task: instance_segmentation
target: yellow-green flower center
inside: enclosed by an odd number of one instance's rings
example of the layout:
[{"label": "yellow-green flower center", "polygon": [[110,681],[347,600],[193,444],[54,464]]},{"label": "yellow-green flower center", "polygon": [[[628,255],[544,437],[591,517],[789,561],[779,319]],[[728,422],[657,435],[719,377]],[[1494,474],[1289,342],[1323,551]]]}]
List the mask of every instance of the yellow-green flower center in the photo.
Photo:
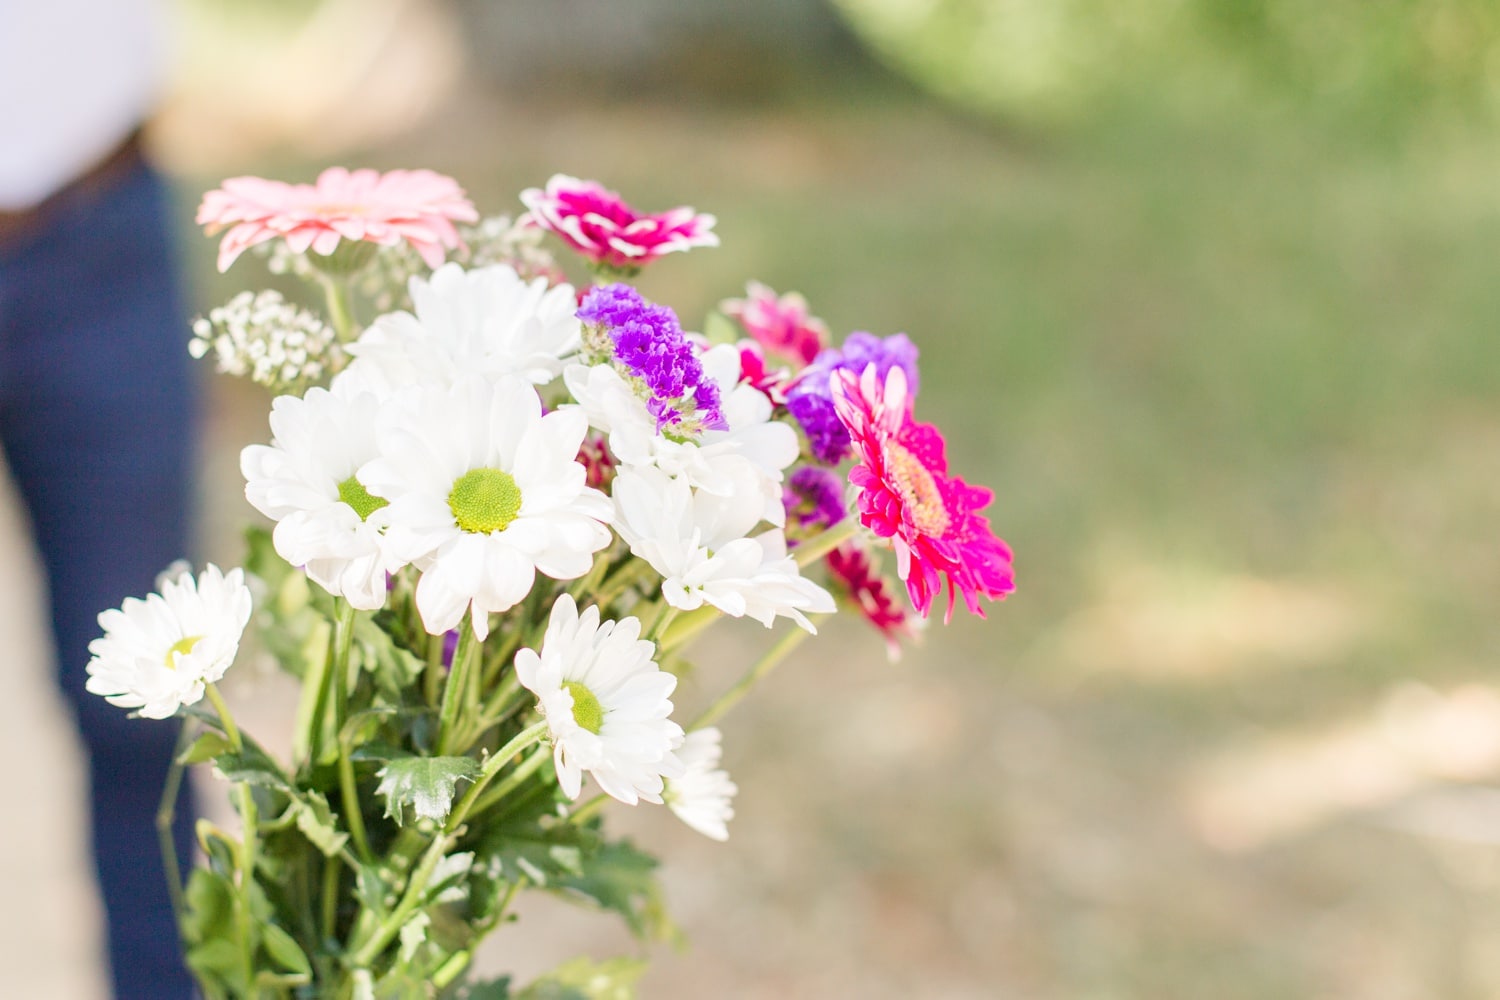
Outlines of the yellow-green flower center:
[{"label": "yellow-green flower center", "polygon": [[165,654],[164,663],[168,669],[176,669],[179,658],[188,655],[203,636],[185,636],[172,645]]},{"label": "yellow-green flower center", "polygon": [[887,469],[914,525],[924,535],[941,538],[949,528],[951,520],[934,477],[917,456],[898,443],[891,441],[886,443],[885,452]]},{"label": "yellow-green flower center", "polygon": [[576,681],[563,681],[563,687],[572,695],[574,719],[579,726],[597,735],[601,731],[604,713],[603,707],[595,695],[584,685]]},{"label": "yellow-green flower center", "polygon": [[449,506],[458,527],[467,532],[485,534],[505,529],[517,516],[522,504],[522,493],[510,473],[494,468],[482,467],[467,472],[455,482],[448,498]]},{"label": "yellow-green flower center", "polygon": [[388,500],[371,495],[363,485],[352,475],[338,484],[339,499],[353,509],[359,516],[362,521],[367,520],[370,514],[388,505]]}]

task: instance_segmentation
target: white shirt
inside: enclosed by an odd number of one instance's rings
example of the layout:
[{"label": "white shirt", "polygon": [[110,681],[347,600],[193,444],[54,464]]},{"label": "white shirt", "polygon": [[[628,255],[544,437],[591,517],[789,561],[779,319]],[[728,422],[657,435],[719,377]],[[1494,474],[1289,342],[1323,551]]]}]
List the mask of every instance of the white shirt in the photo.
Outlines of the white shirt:
[{"label": "white shirt", "polygon": [[143,122],[155,104],[164,81],[166,54],[164,12],[158,0],[0,0],[0,212],[21,210],[38,203],[97,164]]}]

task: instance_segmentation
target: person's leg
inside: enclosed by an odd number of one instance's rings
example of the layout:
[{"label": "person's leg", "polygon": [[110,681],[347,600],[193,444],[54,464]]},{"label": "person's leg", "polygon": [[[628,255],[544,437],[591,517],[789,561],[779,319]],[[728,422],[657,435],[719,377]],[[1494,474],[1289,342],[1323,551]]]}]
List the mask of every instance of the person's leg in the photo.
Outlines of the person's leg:
[{"label": "person's leg", "polygon": [[[160,180],[142,166],[88,200],[70,204],[48,229],[0,263],[4,375],[0,377],[0,439],[31,517],[50,588],[61,687],[74,710],[90,761],[93,837],[101,889],[109,925],[110,957],[118,998],[188,998],[193,990],[182,962],[153,820],[178,733],[176,722],[137,719],[84,690],[88,643],[100,635],[97,613],[154,589],[155,574],[188,553],[196,417],[193,382],[166,228],[167,208]],[[176,839],[183,860],[191,858],[192,803],[186,795],[178,804]]]}]

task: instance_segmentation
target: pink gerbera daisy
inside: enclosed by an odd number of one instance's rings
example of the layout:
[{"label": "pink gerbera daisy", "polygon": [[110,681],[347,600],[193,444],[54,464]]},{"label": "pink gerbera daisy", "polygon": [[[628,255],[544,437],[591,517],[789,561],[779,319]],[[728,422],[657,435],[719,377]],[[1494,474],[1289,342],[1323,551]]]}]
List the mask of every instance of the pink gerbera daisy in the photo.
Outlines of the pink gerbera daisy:
[{"label": "pink gerbera daisy", "polygon": [[898,572],[918,613],[926,617],[946,578],[950,597],[944,621],[950,620],[956,597],[961,592],[970,613],[985,616],[977,598],[1002,599],[1015,588],[1009,547],[991,532],[988,521],[978,512],[994,498],[990,490],[970,486],[947,472],[943,438],[934,426],[917,423],[912,416],[905,371],[893,366],[882,383],[873,364],[858,379],[849,371],[834,372],[833,391],[836,413],[852,439],[857,463],[849,477],[858,490],[857,501],[861,522],[879,536],[890,539],[896,552]]},{"label": "pink gerbera daisy", "polygon": [[747,284],[746,299],[725,300],[719,307],[725,314],[737,320],[756,342],[768,350],[808,366],[830,342],[830,333],[824,321],[810,315],[807,299],[795,292],[780,296],[768,286],[752,281]]},{"label": "pink gerbera daisy", "polygon": [[293,184],[247,176],[230,178],[218,189],[205,194],[195,220],[211,235],[229,226],[219,250],[218,269],[224,272],[245,249],[274,239],[283,238],[292,251],[331,255],[343,239],[387,246],[408,242],[431,268],[443,264],[446,248],[461,245],[453,223],[477,221],[477,211],[454,179],[428,170],[378,172],[370,169],[350,170],[336,167],[324,170],[314,184]]},{"label": "pink gerbera daisy", "polygon": [[528,188],[519,196],[529,210],[521,220],[556,233],[575,250],[598,265],[629,274],[662,255],[699,246],[717,246],[719,242],[712,229],[717,219],[711,215],[699,213],[688,207],[679,207],[656,215],[637,212],[616,193],[595,182],[560,174],[552,176],[544,189]]}]

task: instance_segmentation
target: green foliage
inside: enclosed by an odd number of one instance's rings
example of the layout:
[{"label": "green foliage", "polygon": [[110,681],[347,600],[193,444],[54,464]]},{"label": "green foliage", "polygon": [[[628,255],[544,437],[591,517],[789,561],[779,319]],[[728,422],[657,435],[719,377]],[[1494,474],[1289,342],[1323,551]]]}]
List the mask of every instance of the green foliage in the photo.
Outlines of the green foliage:
[{"label": "green foliage", "polygon": [[410,806],[417,819],[429,819],[439,823],[445,820],[451,809],[458,782],[475,780],[479,773],[479,764],[469,757],[405,757],[391,760],[378,772],[380,782],[376,792],[386,800],[386,816],[405,823],[405,809]]},{"label": "green foliage", "polygon": [[555,883],[565,894],[580,897],[607,911],[620,914],[637,937],[652,940],[668,940],[676,936],[676,929],[667,915],[662,891],[655,874],[659,862],[653,857],[638,850],[628,841],[623,840],[604,844],[587,856],[586,863],[575,873],[563,874]]},{"label": "green foliage", "polygon": [[635,985],[646,970],[646,963],[640,959],[616,958],[599,963],[584,956],[570,961],[528,986],[517,995],[517,1000],[634,1000],[636,993]]}]

